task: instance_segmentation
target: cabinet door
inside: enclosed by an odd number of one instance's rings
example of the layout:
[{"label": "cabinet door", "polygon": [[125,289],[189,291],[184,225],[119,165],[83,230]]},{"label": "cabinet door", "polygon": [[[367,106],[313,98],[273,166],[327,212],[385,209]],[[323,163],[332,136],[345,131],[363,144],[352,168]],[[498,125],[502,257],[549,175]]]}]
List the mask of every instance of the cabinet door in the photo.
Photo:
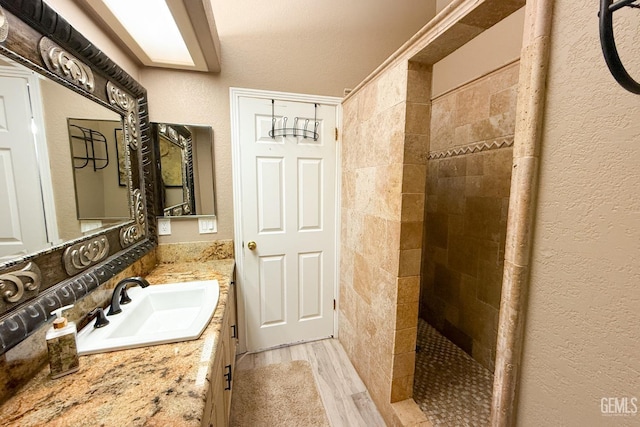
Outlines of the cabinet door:
[{"label": "cabinet door", "polygon": [[229,292],[229,305],[228,309],[229,329],[230,336],[229,345],[229,350],[230,358],[232,366],[235,366],[235,360],[238,337],[239,328],[238,327],[236,315],[235,285],[231,285]]},{"label": "cabinet door", "polygon": [[229,417],[230,413],[231,399],[232,394],[234,369],[235,367],[235,357],[237,329],[235,314],[235,301],[234,286],[232,285],[229,289],[227,308],[223,329],[226,333],[224,336],[226,350],[225,355],[225,366],[224,364],[225,373],[229,376],[230,380],[225,382],[225,410]]},{"label": "cabinet door", "polygon": [[225,344],[226,344],[224,338],[220,344],[219,353],[216,358],[213,377],[213,412],[211,418],[214,422],[214,427],[226,427],[228,424],[228,412],[225,398],[226,394],[225,387],[227,382],[225,377],[226,369],[225,370],[226,359],[225,355],[227,351]]}]

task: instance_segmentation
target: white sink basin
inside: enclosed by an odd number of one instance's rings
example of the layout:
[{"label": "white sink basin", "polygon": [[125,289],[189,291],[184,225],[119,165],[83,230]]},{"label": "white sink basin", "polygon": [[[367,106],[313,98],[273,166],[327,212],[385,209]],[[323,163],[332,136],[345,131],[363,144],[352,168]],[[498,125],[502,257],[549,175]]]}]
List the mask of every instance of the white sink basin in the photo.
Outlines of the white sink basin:
[{"label": "white sink basin", "polygon": [[126,290],[133,302],[121,306],[123,312],[106,317],[111,323],[96,330],[93,320],[78,333],[78,354],[83,355],[197,339],[209,323],[219,299],[219,285],[217,280],[210,280],[158,285],[152,285],[146,288],[136,286]]}]

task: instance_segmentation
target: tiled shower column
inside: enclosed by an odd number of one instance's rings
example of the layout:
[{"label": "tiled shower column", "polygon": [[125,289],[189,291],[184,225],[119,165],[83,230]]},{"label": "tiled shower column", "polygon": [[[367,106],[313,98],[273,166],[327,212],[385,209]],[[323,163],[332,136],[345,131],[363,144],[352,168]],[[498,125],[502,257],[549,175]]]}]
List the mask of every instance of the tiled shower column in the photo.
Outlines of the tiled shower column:
[{"label": "tiled shower column", "polygon": [[413,380],[417,327],[423,218],[430,103],[430,67],[404,63],[391,67],[345,101],[342,146],[342,207],[340,309],[340,340],[382,414],[388,422],[394,418],[390,403],[411,398]]}]

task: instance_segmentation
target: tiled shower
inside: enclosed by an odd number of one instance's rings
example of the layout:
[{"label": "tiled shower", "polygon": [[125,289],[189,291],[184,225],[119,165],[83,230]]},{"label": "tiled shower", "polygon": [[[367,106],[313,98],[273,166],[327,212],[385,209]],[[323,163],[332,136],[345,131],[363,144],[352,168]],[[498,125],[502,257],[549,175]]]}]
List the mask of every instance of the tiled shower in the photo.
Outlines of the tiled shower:
[{"label": "tiled shower", "polygon": [[[514,62],[432,100],[430,142],[427,168],[420,304],[420,321],[414,390],[414,398],[435,425],[482,425],[486,423],[490,406],[492,379],[495,364],[498,318],[500,303],[513,150],[519,62]],[[473,384],[474,400],[460,398],[460,390],[450,389],[456,384]],[[446,416],[436,411],[447,407]],[[453,404],[450,396],[459,396]]]},{"label": "tiled shower", "polygon": [[[340,312],[339,333],[340,340],[382,414],[391,423],[396,416],[421,419],[414,411],[424,415],[411,399],[422,383],[420,361],[425,359],[417,342],[424,342],[417,329],[438,331],[438,336],[447,336],[474,356],[476,360],[453,344],[446,354],[461,353],[456,359],[471,361],[492,378],[505,241],[519,63],[513,62],[444,94],[432,98],[432,69],[430,65],[399,60],[348,96],[343,103],[342,167]],[[490,407],[491,381],[486,381],[482,394],[488,396],[483,407]],[[434,326],[423,328],[429,319]]]},{"label": "tiled shower", "polygon": [[512,159],[512,150],[518,75],[518,62],[505,67],[433,100],[432,107],[431,135],[425,207],[425,236],[423,258],[420,316],[489,370],[493,372],[501,289]]}]

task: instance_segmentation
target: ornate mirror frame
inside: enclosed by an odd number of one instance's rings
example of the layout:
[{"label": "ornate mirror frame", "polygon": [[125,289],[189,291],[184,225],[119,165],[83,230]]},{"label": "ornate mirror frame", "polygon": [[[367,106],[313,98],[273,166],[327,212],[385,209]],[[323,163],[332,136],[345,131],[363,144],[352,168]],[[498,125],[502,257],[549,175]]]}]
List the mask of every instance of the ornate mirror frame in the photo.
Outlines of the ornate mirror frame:
[{"label": "ornate mirror frame", "polygon": [[[185,126],[172,124],[160,123],[151,123],[153,145],[155,152],[155,158],[157,158],[158,178],[156,181],[157,200],[156,212],[167,217],[194,215],[196,214],[194,180],[193,151],[193,141],[191,133]],[[165,185],[166,184],[162,178],[162,165],[161,138],[165,139],[180,149],[182,159],[181,163],[182,193],[182,202],[178,204],[167,206],[164,195]]]},{"label": "ornate mirror frame", "polygon": [[51,310],[74,303],[152,250],[157,245],[154,184],[157,172],[150,143],[150,134],[146,91],[142,86],[41,0],[0,0],[0,52],[31,69],[122,115],[127,155],[128,184],[131,192],[130,206],[132,219],[127,222],[33,253],[0,264],[0,355],[15,346],[52,318]]}]

